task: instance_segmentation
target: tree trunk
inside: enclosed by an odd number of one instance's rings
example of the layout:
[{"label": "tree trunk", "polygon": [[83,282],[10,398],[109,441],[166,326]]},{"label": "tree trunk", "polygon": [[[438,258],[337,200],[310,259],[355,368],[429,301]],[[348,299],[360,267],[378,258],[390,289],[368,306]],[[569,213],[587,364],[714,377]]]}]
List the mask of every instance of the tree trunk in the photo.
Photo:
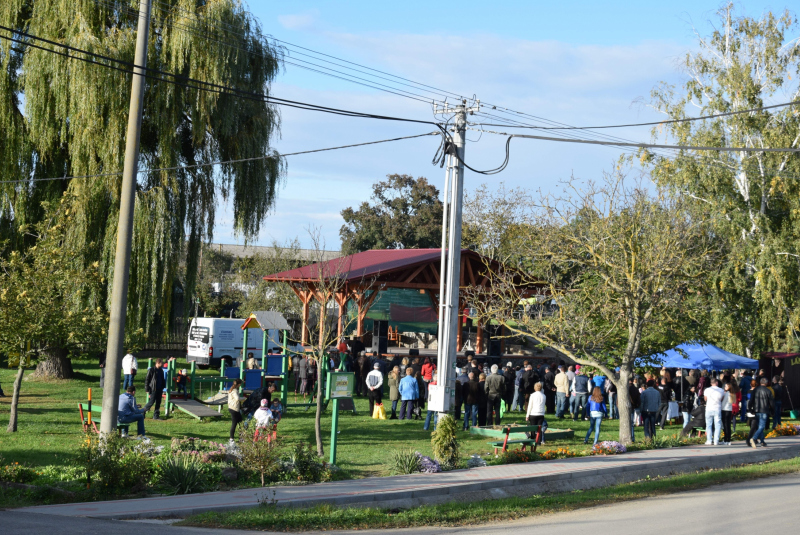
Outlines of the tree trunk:
[{"label": "tree trunk", "polygon": [[39,362],[33,374],[34,377],[60,379],[71,379],[73,375],[71,360],[67,357],[68,353],[66,349],[58,347],[54,347],[44,351],[45,358]]},{"label": "tree trunk", "polygon": [[321,428],[321,419],[323,407],[323,386],[322,382],[323,366],[324,353],[320,349],[320,358],[318,359],[317,374],[317,397],[316,404],[315,427],[315,432],[317,451],[318,457],[324,457],[324,452]]},{"label": "tree trunk", "polygon": [[17,430],[18,409],[19,395],[21,387],[21,384],[25,369],[24,366],[24,358],[20,357],[20,362],[15,380],[10,410],[9,423],[7,428],[7,432],[16,432]]},{"label": "tree trunk", "polygon": [[631,417],[632,408],[630,405],[630,395],[628,389],[628,382],[631,372],[623,365],[620,370],[620,378],[614,382],[617,388],[617,399],[619,418],[619,443],[626,445],[633,442],[632,436]]}]

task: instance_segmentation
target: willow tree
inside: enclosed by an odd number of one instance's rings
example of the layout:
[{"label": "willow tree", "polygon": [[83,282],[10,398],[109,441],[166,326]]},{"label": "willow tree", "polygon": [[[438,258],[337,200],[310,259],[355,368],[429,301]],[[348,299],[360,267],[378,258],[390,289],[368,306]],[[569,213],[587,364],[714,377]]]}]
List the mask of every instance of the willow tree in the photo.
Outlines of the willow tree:
[{"label": "willow tree", "polygon": [[[760,350],[796,349],[800,322],[800,156],[796,153],[740,152],[695,152],[670,159],[645,154],[652,164],[652,174],[657,181],[694,197],[710,213],[717,214],[715,233],[726,238],[728,253],[715,285],[717,302],[709,335],[732,350],[755,357]],[[693,114],[708,115],[742,111],[800,99],[800,44],[797,21],[788,11],[778,16],[768,13],[759,18],[737,17],[731,4],[720,10],[718,27],[708,36],[697,35],[697,51],[687,54],[682,65],[689,79],[681,90],[663,85],[654,90],[654,106],[669,119],[682,119]],[[654,131],[654,137],[667,136],[679,144],[724,147],[775,148],[800,148],[800,109],[799,105],[761,110],[698,121],[667,124]]]},{"label": "willow tree", "polygon": [[[262,100],[204,91],[190,85],[148,79],[141,139],[141,170],[137,187],[127,326],[148,332],[169,323],[173,290],[180,253],[185,251],[188,265],[184,291],[189,298],[194,290],[200,244],[212,237],[217,202],[228,200],[232,206],[235,229],[246,240],[256,235],[275,200],[276,187],[285,173],[284,161],[270,147],[279,126],[278,111]],[[116,174],[122,169],[131,74],[55,54],[56,47],[21,36],[22,44],[0,39],[0,129],[0,181],[20,180],[0,185],[0,235],[19,251],[30,245],[19,229],[42,218],[40,203],[68,192],[76,198],[74,220],[67,237],[76,247],[86,248],[85,265],[98,262],[107,282],[101,291],[105,302],[112,279],[121,178]],[[281,65],[281,52],[262,33],[260,27],[238,0],[161,0],[153,5],[147,67],[250,92],[266,94]],[[133,63],[138,1],[54,0],[6,0],[0,6],[0,24],[41,38]],[[70,374],[67,361],[54,357],[40,364],[40,371],[62,376]],[[203,165],[215,161],[253,158],[266,157],[217,167]],[[156,173],[146,169],[201,165]],[[73,175],[73,179],[42,181],[36,179]]]}]

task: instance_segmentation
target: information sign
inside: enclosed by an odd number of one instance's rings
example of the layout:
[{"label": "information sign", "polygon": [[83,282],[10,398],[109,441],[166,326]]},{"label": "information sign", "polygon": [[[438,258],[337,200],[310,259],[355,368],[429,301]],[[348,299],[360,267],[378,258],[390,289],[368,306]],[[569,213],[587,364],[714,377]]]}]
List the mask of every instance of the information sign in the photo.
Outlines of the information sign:
[{"label": "information sign", "polygon": [[329,372],[327,376],[327,388],[326,390],[328,399],[341,399],[352,398],[355,384],[355,377],[354,373],[346,372]]}]

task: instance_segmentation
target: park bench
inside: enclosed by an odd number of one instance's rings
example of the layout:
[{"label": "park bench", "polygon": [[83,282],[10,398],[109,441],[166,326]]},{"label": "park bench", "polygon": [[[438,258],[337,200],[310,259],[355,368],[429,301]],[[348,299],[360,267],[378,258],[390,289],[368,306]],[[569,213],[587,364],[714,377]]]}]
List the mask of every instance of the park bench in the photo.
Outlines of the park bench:
[{"label": "park bench", "polygon": [[520,449],[524,451],[527,446],[531,446],[531,451],[536,452],[536,439],[516,439],[514,440],[508,440],[507,442],[503,440],[497,441],[492,441],[487,443],[494,448],[494,453],[497,454],[498,448],[506,450],[508,445],[517,444],[521,444],[522,446]]},{"label": "park bench", "polygon": [[[97,420],[95,416],[99,418],[101,415],[101,407],[93,404],[91,408],[92,417],[92,421],[88,422],[89,404],[87,403],[78,403],[79,412],[84,432],[89,432],[90,424],[95,433],[99,432],[96,425]],[[120,432],[124,431],[126,433],[128,432],[130,424],[123,424],[117,423],[117,430]]]}]

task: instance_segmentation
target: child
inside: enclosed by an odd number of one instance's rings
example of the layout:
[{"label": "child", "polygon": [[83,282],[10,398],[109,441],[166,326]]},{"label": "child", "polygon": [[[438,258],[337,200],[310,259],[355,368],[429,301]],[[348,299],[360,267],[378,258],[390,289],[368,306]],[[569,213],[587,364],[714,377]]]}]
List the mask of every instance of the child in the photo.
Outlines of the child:
[{"label": "child", "polygon": [[277,425],[281,419],[282,415],[282,406],[279,399],[276,398],[272,403],[271,409],[273,422]]},{"label": "child", "polygon": [[266,433],[268,442],[270,439],[270,428],[273,421],[273,415],[268,405],[268,401],[265,399],[261,399],[260,406],[254,413],[253,417],[256,422],[256,438],[260,438],[262,431]]},{"label": "child", "polygon": [[180,394],[182,393],[185,398],[186,394],[186,387],[188,378],[186,369],[181,369],[178,374],[174,379],[177,385],[177,393]]}]

